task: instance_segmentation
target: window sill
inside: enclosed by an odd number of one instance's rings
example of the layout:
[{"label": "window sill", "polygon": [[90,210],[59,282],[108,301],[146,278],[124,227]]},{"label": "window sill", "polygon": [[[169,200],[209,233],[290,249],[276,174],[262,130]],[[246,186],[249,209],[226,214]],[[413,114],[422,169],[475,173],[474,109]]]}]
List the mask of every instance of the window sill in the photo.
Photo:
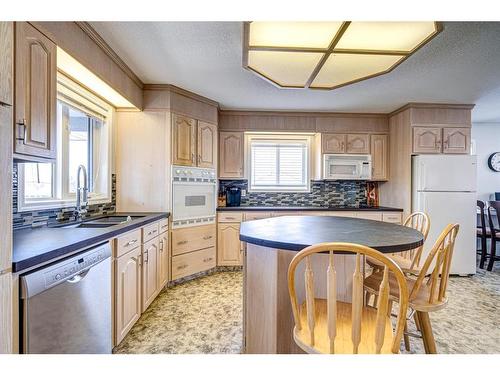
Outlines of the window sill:
[{"label": "window sill", "polygon": [[[20,202],[18,202],[17,212],[39,211],[46,210],[67,208],[71,207],[76,208],[76,200],[59,200],[35,201],[23,204]],[[86,206],[101,204],[111,203],[111,198],[102,196],[97,196],[89,199]]]}]

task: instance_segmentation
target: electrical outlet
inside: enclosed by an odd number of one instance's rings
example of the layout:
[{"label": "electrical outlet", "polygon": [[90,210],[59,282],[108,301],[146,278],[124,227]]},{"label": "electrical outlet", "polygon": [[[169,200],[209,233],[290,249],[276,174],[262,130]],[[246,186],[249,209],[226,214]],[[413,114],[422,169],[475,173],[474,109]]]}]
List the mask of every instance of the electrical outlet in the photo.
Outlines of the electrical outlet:
[{"label": "electrical outlet", "polygon": [[246,197],[246,192],[247,194],[246,189],[242,189],[241,191],[241,195],[242,197]]}]

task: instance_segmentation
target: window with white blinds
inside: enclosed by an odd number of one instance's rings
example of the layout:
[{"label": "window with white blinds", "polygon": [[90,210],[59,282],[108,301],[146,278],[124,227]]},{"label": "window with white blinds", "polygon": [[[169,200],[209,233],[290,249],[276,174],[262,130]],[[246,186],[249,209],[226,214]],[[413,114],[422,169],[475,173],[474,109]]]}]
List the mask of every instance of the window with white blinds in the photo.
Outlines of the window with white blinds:
[{"label": "window with white blinds", "polygon": [[249,191],[309,191],[309,164],[308,160],[309,150],[309,143],[307,139],[261,139],[257,138],[249,140],[249,144],[250,184]]}]

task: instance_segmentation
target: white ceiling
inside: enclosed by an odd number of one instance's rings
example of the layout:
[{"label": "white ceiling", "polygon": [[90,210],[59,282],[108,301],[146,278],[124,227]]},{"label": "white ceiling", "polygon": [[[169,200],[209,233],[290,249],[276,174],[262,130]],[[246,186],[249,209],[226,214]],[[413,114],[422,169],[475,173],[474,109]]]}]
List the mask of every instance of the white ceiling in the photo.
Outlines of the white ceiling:
[{"label": "white ceiling", "polygon": [[443,32],[390,73],[332,91],[321,91],[298,89],[279,89],[248,71],[242,68],[242,22],[91,22],[94,28],[139,77],[145,83],[169,83],[218,101],[222,109],[242,109],[351,112],[390,112],[409,102],[431,102],[476,104],[473,114],[473,122],[500,122],[500,22],[445,22]]}]

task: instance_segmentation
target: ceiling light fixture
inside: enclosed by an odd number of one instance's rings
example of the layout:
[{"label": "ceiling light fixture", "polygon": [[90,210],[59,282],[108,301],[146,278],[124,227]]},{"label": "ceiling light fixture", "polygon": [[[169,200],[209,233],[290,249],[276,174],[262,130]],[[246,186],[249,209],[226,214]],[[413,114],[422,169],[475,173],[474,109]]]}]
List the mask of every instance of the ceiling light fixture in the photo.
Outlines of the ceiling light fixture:
[{"label": "ceiling light fixture", "polygon": [[442,31],[442,24],[437,22],[256,22],[245,22],[243,26],[243,67],[281,88],[305,88],[330,90],[390,72],[421,47]]}]

